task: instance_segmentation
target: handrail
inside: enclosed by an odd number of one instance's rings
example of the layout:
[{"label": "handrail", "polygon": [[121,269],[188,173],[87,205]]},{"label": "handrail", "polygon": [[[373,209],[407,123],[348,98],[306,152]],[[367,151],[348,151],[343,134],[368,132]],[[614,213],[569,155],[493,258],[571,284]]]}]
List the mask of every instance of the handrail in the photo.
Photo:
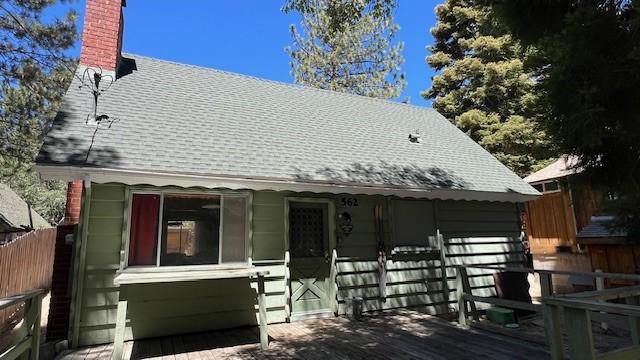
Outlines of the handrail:
[{"label": "handrail", "polygon": [[634,286],[627,286],[615,288],[611,288],[602,290],[596,290],[579,292],[577,293],[561,294],[553,295],[560,298],[564,298],[592,300],[601,300],[624,299],[628,298],[632,296],[636,296],[640,295],[640,285],[636,285]]},{"label": "handrail", "polygon": [[631,280],[640,281],[640,274],[611,273],[599,272],[579,272],[575,271],[553,270],[540,269],[511,267],[505,267],[486,265],[458,265],[467,268],[491,270],[497,270],[505,272],[527,273],[534,274],[536,273],[541,274],[562,275],[575,276],[583,276],[595,278],[603,278],[625,280]]},{"label": "handrail", "polygon": [[29,360],[37,360],[39,357],[40,335],[41,308],[42,298],[45,292],[45,289],[35,289],[16,295],[0,299],[0,310],[10,306],[25,303],[24,318],[20,327],[16,329],[16,343],[11,345],[6,351],[0,354],[0,360],[12,360],[23,357],[23,354],[29,352]]},{"label": "handrail", "polygon": [[[640,305],[640,285],[559,295],[553,293],[552,275],[573,275],[591,277],[640,281],[640,275],[631,274],[545,270],[479,265],[460,265],[456,267],[457,293],[460,325],[466,326],[469,311],[475,320],[479,319],[474,302],[479,302],[512,308],[542,312],[544,316],[545,330],[553,360],[564,359],[564,352],[562,331],[563,315],[568,338],[570,359],[593,359],[597,360],[616,359],[640,359]],[[542,296],[542,305],[490,297],[472,295],[467,269],[478,269],[520,273],[539,274]],[[628,316],[632,337],[632,346],[603,354],[595,352],[591,327],[591,312],[598,312]],[[625,299],[627,304],[605,302],[612,299]],[[471,312],[467,308],[467,304],[471,306]]]},{"label": "handrail", "polygon": [[640,317],[640,307],[638,306],[624,304],[612,303],[590,300],[566,298],[553,296],[544,300],[544,305],[550,305],[566,307],[570,307],[575,309],[579,309],[597,312],[603,312],[613,314],[624,315],[634,317]]},{"label": "handrail", "polygon": [[18,304],[26,301],[36,296],[41,295],[45,293],[45,289],[35,289],[19,294],[0,299],[0,311],[10,306]]}]

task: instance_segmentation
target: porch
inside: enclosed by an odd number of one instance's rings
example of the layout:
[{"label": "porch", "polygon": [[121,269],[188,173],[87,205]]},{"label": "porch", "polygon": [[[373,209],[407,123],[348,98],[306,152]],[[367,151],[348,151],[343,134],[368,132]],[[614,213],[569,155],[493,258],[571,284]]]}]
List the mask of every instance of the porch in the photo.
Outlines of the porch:
[{"label": "porch", "polygon": [[[363,321],[352,321],[342,318],[310,320],[270,325],[268,330],[270,339],[269,350],[261,351],[258,330],[253,327],[169,337],[157,338],[125,343],[125,356],[134,359],[158,358],[169,359],[383,359],[544,359],[551,358],[544,347],[478,330],[465,330],[438,318],[414,311],[387,313],[364,317]],[[110,359],[113,345],[102,345],[77,350],[61,355],[59,360]]]}]

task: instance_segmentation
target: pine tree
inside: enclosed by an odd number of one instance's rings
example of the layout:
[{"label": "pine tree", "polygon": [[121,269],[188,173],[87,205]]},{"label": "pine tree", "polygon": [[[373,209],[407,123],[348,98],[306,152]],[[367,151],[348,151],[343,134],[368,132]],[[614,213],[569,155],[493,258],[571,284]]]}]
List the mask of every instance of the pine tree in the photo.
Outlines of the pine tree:
[{"label": "pine tree", "polygon": [[33,169],[33,163],[44,137],[49,129],[64,93],[72,77],[71,67],[74,62],[65,55],[65,50],[71,48],[76,39],[75,13],[69,11],[64,18],[60,18],[49,21],[43,21],[43,14],[56,0],[5,0],[0,3],[0,85],[0,181],[9,184],[21,197],[30,202],[34,209],[51,222],[60,220],[64,203],[66,185],[64,183],[52,181],[41,182]]},{"label": "pine tree", "polygon": [[433,107],[441,113],[517,174],[523,176],[547,164],[550,156],[551,143],[538,123],[545,114],[538,106],[534,78],[525,65],[528,56],[532,55],[525,51],[492,16],[491,9],[472,0],[448,0],[435,8],[438,22],[431,31],[436,43],[429,48],[428,64],[439,72],[432,80],[431,88],[423,92],[422,96],[433,101]]},{"label": "pine tree", "polygon": [[286,12],[297,12],[302,16],[300,33],[294,24],[290,26],[294,45],[286,50],[291,56],[292,75],[297,83],[320,88],[379,98],[397,98],[405,85],[405,79],[399,68],[403,62],[402,53],[403,43],[391,44],[399,26],[393,22],[393,11],[395,7],[395,0],[289,0],[282,9]]},{"label": "pine tree", "polygon": [[491,4],[496,16],[509,30],[510,34],[528,46],[537,49],[537,91],[542,94],[541,102],[548,111],[545,127],[563,153],[574,155],[578,160],[577,166],[581,171],[580,182],[610,195],[610,210],[617,210],[619,225],[630,231],[633,239],[640,233],[640,132],[640,0],[612,1],[608,0],[568,1],[491,0]]}]

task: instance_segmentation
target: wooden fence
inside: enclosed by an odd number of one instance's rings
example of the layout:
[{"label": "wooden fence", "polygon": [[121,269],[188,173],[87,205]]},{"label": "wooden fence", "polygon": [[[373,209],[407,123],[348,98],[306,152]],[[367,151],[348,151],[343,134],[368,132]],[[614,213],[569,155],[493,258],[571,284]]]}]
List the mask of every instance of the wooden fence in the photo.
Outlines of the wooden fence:
[{"label": "wooden fence", "polygon": [[[56,234],[56,228],[50,228],[31,232],[20,237],[7,244],[0,246],[0,298],[4,298],[38,288],[49,289],[51,284]],[[0,333],[6,330],[22,317],[21,305],[17,305],[0,310]]]}]

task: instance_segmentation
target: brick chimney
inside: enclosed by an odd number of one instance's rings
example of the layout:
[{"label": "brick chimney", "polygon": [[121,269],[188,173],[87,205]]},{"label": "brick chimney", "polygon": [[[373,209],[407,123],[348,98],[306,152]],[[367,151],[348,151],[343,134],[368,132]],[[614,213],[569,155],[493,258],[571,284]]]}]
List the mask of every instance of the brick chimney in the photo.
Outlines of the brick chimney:
[{"label": "brick chimney", "polygon": [[70,225],[79,223],[81,204],[81,199],[83,188],[83,180],[74,180],[76,181],[69,182],[67,192],[66,204],[63,222],[64,225]]},{"label": "brick chimney", "polygon": [[124,22],[122,9],[126,4],[125,0],[87,0],[82,37],[82,43],[80,60],[80,64],[89,67],[99,67],[106,71],[116,72],[121,59],[122,38]]},{"label": "brick chimney", "polygon": [[[122,9],[126,4],[125,0],[87,0],[82,37],[82,43],[80,59],[80,64],[89,67],[99,67],[105,72],[116,72],[121,59],[123,25],[123,13]],[[81,196],[83,188],[83,180],[77,180],[68,183],[67,198],[63,224],[77,224],[80,216]]]}]

